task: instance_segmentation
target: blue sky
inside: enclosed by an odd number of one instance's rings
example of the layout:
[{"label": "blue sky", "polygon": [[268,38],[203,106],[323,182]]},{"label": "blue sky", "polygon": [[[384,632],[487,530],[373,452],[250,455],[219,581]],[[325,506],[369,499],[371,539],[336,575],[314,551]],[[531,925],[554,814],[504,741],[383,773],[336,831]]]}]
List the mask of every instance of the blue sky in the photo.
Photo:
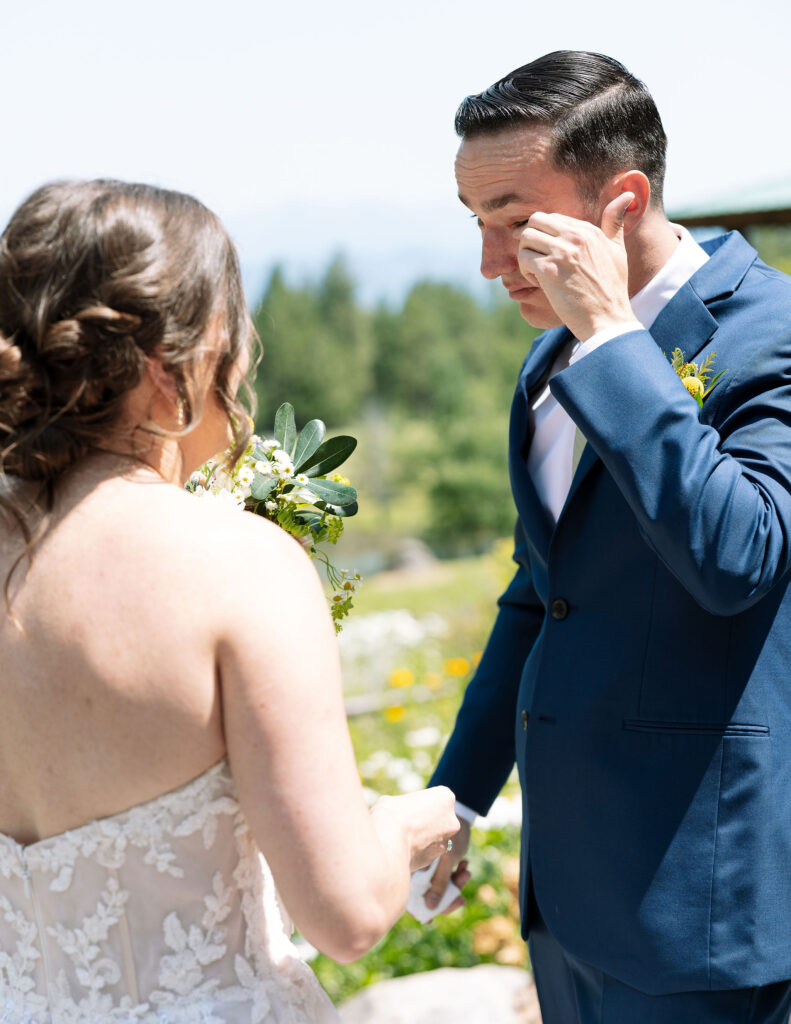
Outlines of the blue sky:
[{"label": "blue sky", "polygon": [[791,19],[788,0],[698,2],[690,0],[647,6],[573,0],[566,4],[505,0],[405,0],[389,5],[363,0],[276,2],[265,0],[141,0],[124,5],[101,0],[0,0],[4,87],[0,110],[0,217],[3,221],[32,188],[55,177],[108,175],[149,181],[193,192],[215,209],[231,226],[252,275],[279,255],[294,267],[316,267],[333,251],[347,250],[359,274],[386,273],[391,258],[406,274],[412,258],[419,273],[427,266],[452,274],[476,259],[476,232],[454,197],[452,117],[460,98],[551,48],[599,49],[619,58],[649,85],[657,100],[670,140],[667,198],[670,207],[742,185],[791,176],[791,138],[786,110],[791,99],[786,51]]}]

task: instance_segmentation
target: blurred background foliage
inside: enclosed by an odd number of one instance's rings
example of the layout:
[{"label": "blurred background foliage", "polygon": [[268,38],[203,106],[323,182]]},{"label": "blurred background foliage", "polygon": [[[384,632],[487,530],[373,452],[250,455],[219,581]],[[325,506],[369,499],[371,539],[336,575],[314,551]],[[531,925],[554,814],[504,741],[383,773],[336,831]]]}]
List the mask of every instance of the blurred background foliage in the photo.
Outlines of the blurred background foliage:
[{"label": "blurred background foliage", "polygon": [[[355,609],[339,639],[347,694],[362,695],[370,710],[350,715],[350,729],[360,774],[369,803],[379,794],[395,794],[425,787],[452,727],[464,691],[491,628],[495,601],[512,574],[511,543],[505,539],[480,556],[441,561],[420,571],[402,570],[378,573],[367,580],[356,598]],[[518,891],[521,797],[515,770],[487,817],[476,821],[469,856],[472,879],[464,889],[466,904],[461,910],[423,926],[406,913],[372,951],[352,964],[340,965],[308,948],[303,950],[331,998],[338,1003],[376,981],[446,966],[469,967],[482,963],[528,967],[527,950],[519,931]]]},{"label": "blurred background foliage", "polygon": [[[357,298],[354,283],[342,258],[335,258],[317,280],[293,283],[276,266],[253,317],[265,351],[255,382],[258,401],[257,432],[271,436],[274,414],[282,401],[293,403],[299,428],[315,416],[324,420],[331,434],[350,433],[359,439],[358,448],[342,469],[360,494],[360,510],[340,543],[336,565],[362,571],[365,581],[339,639],[352,738],[367,798],[425,787],[452,726],[464,690],[491,627],[497,598],[512,574],[510,537],[515,516],[507,469],[508,416],[518,372],[535,336],[499,285],[481,299],[454,285],[432,281],[417,282],[398,304],[366,308]],[[336,1003],[376,980],[450,965],[461,967],[487,962],[527,966],[527,950],[519,935],[517,898],[520,801],[514,776],[491,818],[475,828],[467,906],[427,928],[405,914],[384,940],[357,963],[342,966],[308,948],[304,952]]]},{"label": "blurred background foliage", "polygon": [[280,268],[274,268],[253,318],[265,349],[256,380],[259,432],[269,433],[277,405],[286,400],[294,404],[299,427],[314,416],[323,419],[332,432],[348,432],[359,438],[359,449],[343,469],[361,493],[361,511],[345,544],[363,573],[397,563],[400,542],[407,537],[420,539],[443,558],[481,552],[496,538],[511,531],[514,515],[507,470],[507,423],[516,376],[536,333],[520,317],[518,308],[498,287],[485,302],[450,284],[426,281],[415,284],[397,307],[382,304],[371,310],[358,303],[353,282],[341,258],[334,259],[319,279],[295,285],[287,282]]}]

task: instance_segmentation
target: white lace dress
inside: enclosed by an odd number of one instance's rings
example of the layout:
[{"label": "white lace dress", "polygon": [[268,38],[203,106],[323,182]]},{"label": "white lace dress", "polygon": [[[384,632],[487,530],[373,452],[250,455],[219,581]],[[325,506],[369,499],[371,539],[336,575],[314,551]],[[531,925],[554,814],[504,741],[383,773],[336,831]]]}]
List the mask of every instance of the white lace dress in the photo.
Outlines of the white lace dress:
[{"label": "white lace dress", "polygon": [[290,940],[290,924],[278,901],[272,875],[257,849],[241,813],[227,762],[223,761],[183,787],[116,815],[24,847],[0,832],[0,1022],[11,1024],[243,1024],[337,1024],[340,1020],[312,971],[300,960]]}]

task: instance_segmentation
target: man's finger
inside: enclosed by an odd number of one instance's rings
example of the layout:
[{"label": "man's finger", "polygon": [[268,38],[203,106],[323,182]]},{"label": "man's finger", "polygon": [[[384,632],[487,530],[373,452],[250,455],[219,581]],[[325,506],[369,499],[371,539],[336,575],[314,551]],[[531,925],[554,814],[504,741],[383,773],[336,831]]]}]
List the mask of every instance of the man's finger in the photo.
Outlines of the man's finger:
[{"label": "man's finger", "polygon": [[427,906],[432,909],[438,905],[441,897],[445,890],[454,868],[454,859],[452,854],[444,854],[440,859],[429,888],[426,892],[424,898]]},{"label": "man's finger", "polygon": [[466,905],[466,901],[464,897],[460,895],[447,907],[443,913],[446,915],[449,915],[453,913],[457,910]]},{"label": "man's finger", "polygon": [[519,233],[519,252],[532,252],[543,255],[548,255],[552,250],[553,237],[543,231],[530,227],[522,229]]},{"label": "man's finger", "polygon": [[578,229],[588,222],[564,214],[554,213],[537,212],[532,214],[527,223],[527,227],[551,236],[558,236],[571,229]]},{"label": "man's finger", "polygon": [[611,241],[623,241],[624,221],[625,213],[635,198],[634,192],[624,192],[611,201],[605,208],[602,215],[601,230]]}]

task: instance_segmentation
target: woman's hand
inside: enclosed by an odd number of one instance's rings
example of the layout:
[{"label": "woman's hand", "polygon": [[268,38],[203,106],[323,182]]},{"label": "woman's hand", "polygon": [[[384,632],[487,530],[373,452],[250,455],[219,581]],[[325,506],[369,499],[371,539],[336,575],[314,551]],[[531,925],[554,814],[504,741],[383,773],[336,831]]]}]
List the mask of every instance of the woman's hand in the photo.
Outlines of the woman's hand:
[{"label": "woman's hand", "polygon": [[459,832],[460,824],[454,812],[455,796],[447,787],[437,786],[425,790],[393,797],[381,797],[370,810],[374,826],[384,846],[399,833],[407,841],[410,869],[412,873],[430,864],[433,860],[447,852],[447,841]]}]

